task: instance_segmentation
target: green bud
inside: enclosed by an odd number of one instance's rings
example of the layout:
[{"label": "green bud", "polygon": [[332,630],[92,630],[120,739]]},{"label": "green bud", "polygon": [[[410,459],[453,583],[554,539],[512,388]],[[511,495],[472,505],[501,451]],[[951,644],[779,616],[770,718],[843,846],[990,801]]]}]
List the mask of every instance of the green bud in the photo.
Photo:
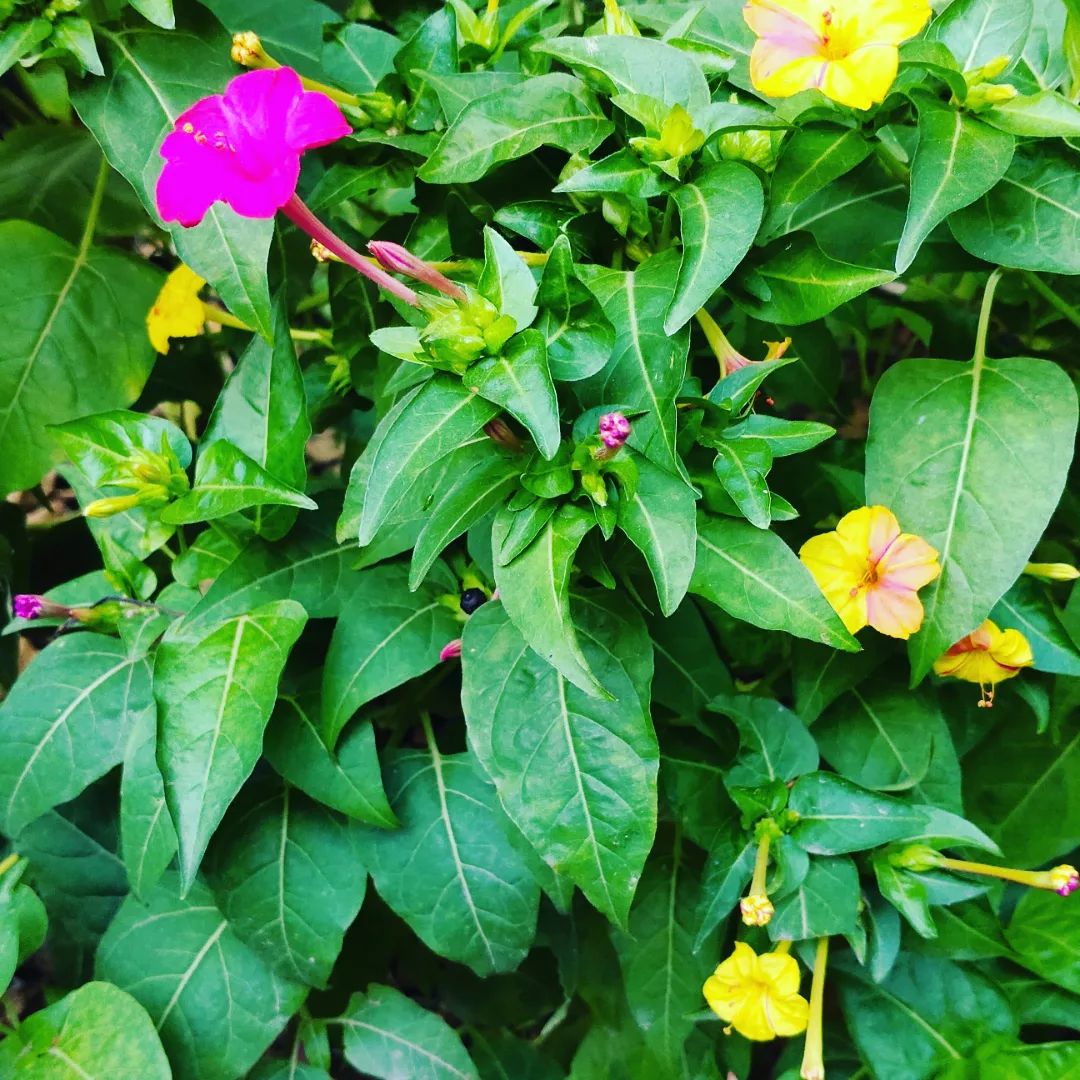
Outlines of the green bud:
[{"label": "green bud", "polygon": [[1018,96],[1019,92],[1014,86],[1007,84],[980,83],[971,87],[964,103],[965,107],[973,111],[978,111],[1007,102]]},{"label": "green bud", "polygon": [[639,30],[631,16],[620,8],[616,0],[604,0],[605,11],[603,21],[603,27],[605,35],[628,36],[641,36]]},{"label": "green bud", "polygon": [[728,132],[721,135],[717,143],[717,147],[721,157],[726,160],[744,161],[757,166],[768,173],[776,167],[783,133],[763,130],[749,130]]},{"label": "green bud", "polygon": [[997,77],[1008,67],[1011,58],[1007,55],[1000,55],[982,66],[965,72],[964,77],[969,87],[985,82]]},{"label": "green bud", "polygon": [[924,872],[935,868],[940,865],[942,857],[938,851],[925,845],[909,845],[901,849],[888,853],[888,860],[891,865],[915,872]]},{"label": "green bud", "polygon": [[403,103],[397,101],[389,95],[378,91],[358,95],[358,107],[364,111],[373,125],[382,128],[397,125],[402,121]]},{"label": "green bud", "polygon": [[588,496],[599,506],[606,507],[608,503],[608,493],[605,481],[600,474],[593,472],[583,472],[581,478],[581,486]]},{"label": "green bud", "polygon": [[499,353],[508,340],[516,331],[517,326],[516,322],[510,315],[501,315],[483,330],[483,337],[488,351],[494,354]]}]

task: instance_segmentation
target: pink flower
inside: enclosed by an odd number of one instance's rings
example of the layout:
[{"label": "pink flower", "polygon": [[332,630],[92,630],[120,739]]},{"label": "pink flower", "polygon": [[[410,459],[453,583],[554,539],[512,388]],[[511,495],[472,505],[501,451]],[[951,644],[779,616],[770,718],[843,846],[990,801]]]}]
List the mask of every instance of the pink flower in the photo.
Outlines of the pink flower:
[{"label": "pink flower", "polygon": [[43,605],[43,597],[33,594],[18,594],[13,597],[13,613],[16,618],[31,620],[36,618],[40,615]]},{"label": "pink flower", "polygon": [[462,641],[460,638],[449,641],[442,649],[438,660],[443,661],[460,658],[462,650]]},{"label": "pink flower", "polygon": [[174,131],[165,138],[160,153],[167,160],[157,184],[156,199],[161,218],[189,227],[199,223],[215,201],[226,202],[239,215],[254,218],[270,218],[294,196],[303,151],[328,144],[350,133],[351,129],[337,105],[323,93],[304,91],[299,75],[289,67],[243,73],[230,81],[223,95],[203,97],[177,118]]}]

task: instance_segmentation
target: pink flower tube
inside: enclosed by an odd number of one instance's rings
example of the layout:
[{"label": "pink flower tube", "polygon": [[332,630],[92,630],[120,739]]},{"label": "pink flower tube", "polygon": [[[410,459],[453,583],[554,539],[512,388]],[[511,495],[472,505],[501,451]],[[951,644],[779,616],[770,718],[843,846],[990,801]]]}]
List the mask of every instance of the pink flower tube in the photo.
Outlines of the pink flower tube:
[{"label": "pink flower tube", "polygon": [[282,209],[291,220],[343,261],[387,291],[414,305],[418,301],[415,293],[355,251],[319,221],[295,194],[302,153],[349,135],[351,128],[336,104],[324,94],[304,90],[299,75],[289,67],[247,72],[231,80],[222,95],[212,95],[199,100],[176,119],[173,131],[164,140],[160,152],[166,163],[156,185],[156,202],[162,219],[190,227],[198,224],[215,202],[224,202],[241,216],[266,219]]}]

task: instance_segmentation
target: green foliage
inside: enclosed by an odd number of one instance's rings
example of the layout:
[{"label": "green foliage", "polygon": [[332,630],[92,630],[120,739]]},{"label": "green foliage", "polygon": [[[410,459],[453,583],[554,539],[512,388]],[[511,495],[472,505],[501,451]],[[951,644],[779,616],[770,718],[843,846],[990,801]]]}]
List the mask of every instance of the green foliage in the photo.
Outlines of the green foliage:
[{"label": "green foliage", "polygon": [[[866,111],[829,99],[826,79],[786,99],[763,94],[742,5],[731,2],[203,0],[174,12],[170,0],[0,0],[4,130],[0,155],[0,781],[0,1076],[116,1080],[334,1080],[708,1080],[821,1074],[797,1063],[802,1041],[755,1049],[741,1020],[713,1016],[702,987],[736,942],[791,954],[806,998],[830,938],[821,1032],[828,1074],[877,1080],[1055,1080],[1079,1070],[1078,898],[1063,899],[1080,846],[1080,586],[1071,582],[1080,513],[1068,485],[1077,430],[1076,335],[1080,327],[1080,9],[1075,0],[951,0],[899,50],[898,76]],[[373,248],[419,296],[390,297],[349,261],[313,261],[295,213],[250,219],[219,200],[195,227],[163,223],[155,200],[163,140],[194,102],[227,86],[247,31],[266,54],[336,100],[353,134],[305,153],[295,193],[344,245]],[[934,550],[941,570],[912,599],[877,510],[870,539],[802,561],[803,546],[864,506],[883,508]],[[181,262],[206,281],[181,328],[160,288]],[[199,161],[252,165],[251,146],[225,143]],[[170,350],[155,358],[147,318],[166,318]],[[934,667],[960,641],[959,676]],[[984,620],[1027,641],[1009,652]]]}]

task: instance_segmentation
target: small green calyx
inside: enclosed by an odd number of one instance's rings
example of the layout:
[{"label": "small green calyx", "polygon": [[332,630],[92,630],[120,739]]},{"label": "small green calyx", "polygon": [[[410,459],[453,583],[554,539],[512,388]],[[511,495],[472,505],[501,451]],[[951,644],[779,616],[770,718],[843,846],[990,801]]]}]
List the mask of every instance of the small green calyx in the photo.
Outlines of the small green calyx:
[{"label": "small green calyx", "polygon": [[139,507],[159,509],[189,490],[189,479],[167,440],[163,436],[160,453],[137,447],[127,460],[102,477],[100,485],[129,489],[129,494],[105,497],[93,501],[84,508],[84,516],[92,518],[104,518]]},{"label": "small green calyx", "polygon": [[422,343],[436,362],[460,374],[484,354],[497,355],[517,329],[516,322],[512,317],[501,314],[493,304],[473,289],[465,288],[466,298],[460,301],[446,296],[423,297],[422,308],[431,316],[429,323],[420,333]]},{"label": "small green calyx", "polygon": [[629,139],[630,146],[636,151],[643,161],[675,179],[680,179],[685,160],[695,153],[704,145],[705,135],[695,127],[689,113],[679,104],[672,107],[663,121],[658,132]]},{"label": "small green calyx", "polygon": [[717,148],[723,160],[741,161],[754,165],[766,172],[772,172],[776,166],[783,137],[783,132],[753,129],[723,133],[717,142]]}]

